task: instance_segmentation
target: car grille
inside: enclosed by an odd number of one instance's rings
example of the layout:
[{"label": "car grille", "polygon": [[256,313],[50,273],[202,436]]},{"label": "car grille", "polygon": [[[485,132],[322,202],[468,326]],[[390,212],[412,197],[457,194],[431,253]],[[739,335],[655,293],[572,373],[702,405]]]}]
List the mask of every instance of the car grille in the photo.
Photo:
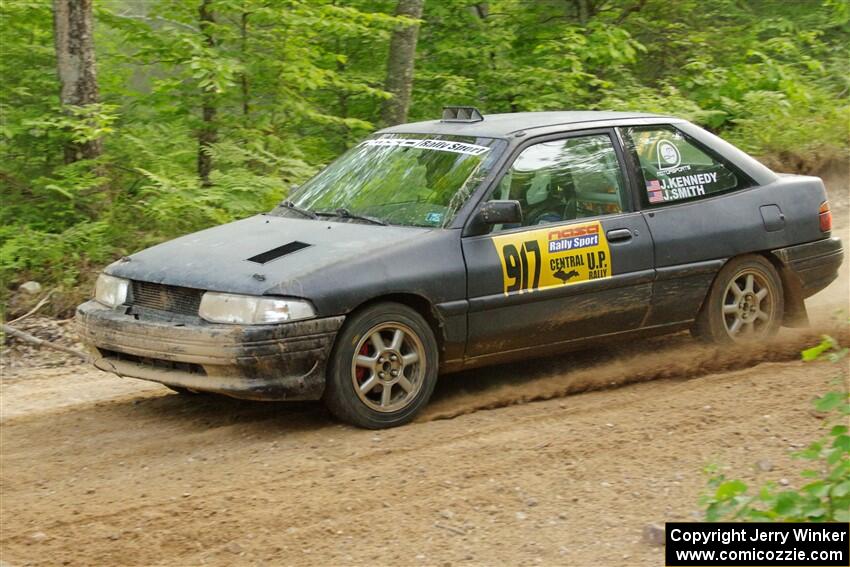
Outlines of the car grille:
[{"label": "car grille", "polygon": [[199,364],[172,361],[147,357],[138,356],[120,352],[104,349],[98,349],[102,356],[107,359],[127,361],[132,363],[155,368],[167,370],[176,370],[187,373],[202,375],[206,375],[205,369]]},{"label": "car grille", "polygon": [[179,314],[197,316],[202,296],[203,290],[138,281],[132,281],[132,293],[131,304],[141,307]]}]

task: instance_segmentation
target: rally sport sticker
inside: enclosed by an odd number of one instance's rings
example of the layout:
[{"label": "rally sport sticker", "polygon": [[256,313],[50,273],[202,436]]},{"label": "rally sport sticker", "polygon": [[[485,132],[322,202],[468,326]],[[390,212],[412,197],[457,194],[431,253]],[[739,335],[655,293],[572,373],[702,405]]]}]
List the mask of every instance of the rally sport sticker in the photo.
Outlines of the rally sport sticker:
[{"label": "rally sport sticker", "polygon": [[609,247],[600,221],[557,227],[552,227],[494,237],[492,240],[501,261],[505,295],[512,292],[522,292],[592,280],[611,278],[611,257]]}]

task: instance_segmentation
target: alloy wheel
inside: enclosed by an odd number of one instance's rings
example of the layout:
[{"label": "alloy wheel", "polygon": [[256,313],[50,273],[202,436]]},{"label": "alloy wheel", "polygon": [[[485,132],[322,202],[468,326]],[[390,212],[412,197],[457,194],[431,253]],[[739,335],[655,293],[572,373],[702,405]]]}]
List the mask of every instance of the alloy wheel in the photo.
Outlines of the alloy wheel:
[{"label": "alloy wheel", "polygon": [[734,341],[744,341],[749,340],[767,335],[775,316],[775,300],[771,294],[770,284],[764,274],[752,269],[746,269],[736,274],[729,283],[725,291],[722,309],[723,319],[727,333]]},{"label": "alloy wheel", "polygon": [[422,386],[426,368],[425,350],[422,341],[412,329],[404,324],[393,322],[386,322],[375,326],[362,336],[355,349],[351,367],[351,376],[355,392],[361,401],[373,410],[385,413],[394,412],[404,408],[415,399]]}]

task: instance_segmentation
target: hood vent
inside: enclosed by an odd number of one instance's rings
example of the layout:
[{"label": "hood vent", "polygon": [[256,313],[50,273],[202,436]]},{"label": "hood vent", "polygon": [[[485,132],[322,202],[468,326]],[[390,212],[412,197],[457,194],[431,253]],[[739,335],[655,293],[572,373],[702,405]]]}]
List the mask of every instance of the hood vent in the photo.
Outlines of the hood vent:
[{"label": "hood vent", "polygon": [[305,243],[298,241],[294,241],[261,253],[247,259],[248,261],[260,264],[264,264],[281,257],[311,246],[310,244]]}]

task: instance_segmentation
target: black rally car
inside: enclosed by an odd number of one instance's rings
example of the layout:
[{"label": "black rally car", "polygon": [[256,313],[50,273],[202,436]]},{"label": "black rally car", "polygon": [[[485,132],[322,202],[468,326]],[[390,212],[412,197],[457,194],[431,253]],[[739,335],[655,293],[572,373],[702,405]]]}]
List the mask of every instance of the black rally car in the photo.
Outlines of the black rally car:
[{"label": "black rally car", "polygon": [[689,122],[668,116],[607,112],[543,112],[483,116],[473,108],[449,107],[441,120],[401,125],[379,131],[343,155],[270,212],[175,239],[112,263],[98,279],[95,298],[77,308],[81,332],[95,352],[97,367],[120,375],[158,381],[180,392],[212,391],[240,398],[275,400],[322,399],[340,419],[373,429],[406,423],[428,401],[439,373],[555,352],[597,340],[691,329],[698,336],[721,342],[762,339],[784,326],[805,323],[804,300],[834,280],[843,255],[840,240],[830,237],[831,213],[819,178],[776,174],[741,151]]}]

